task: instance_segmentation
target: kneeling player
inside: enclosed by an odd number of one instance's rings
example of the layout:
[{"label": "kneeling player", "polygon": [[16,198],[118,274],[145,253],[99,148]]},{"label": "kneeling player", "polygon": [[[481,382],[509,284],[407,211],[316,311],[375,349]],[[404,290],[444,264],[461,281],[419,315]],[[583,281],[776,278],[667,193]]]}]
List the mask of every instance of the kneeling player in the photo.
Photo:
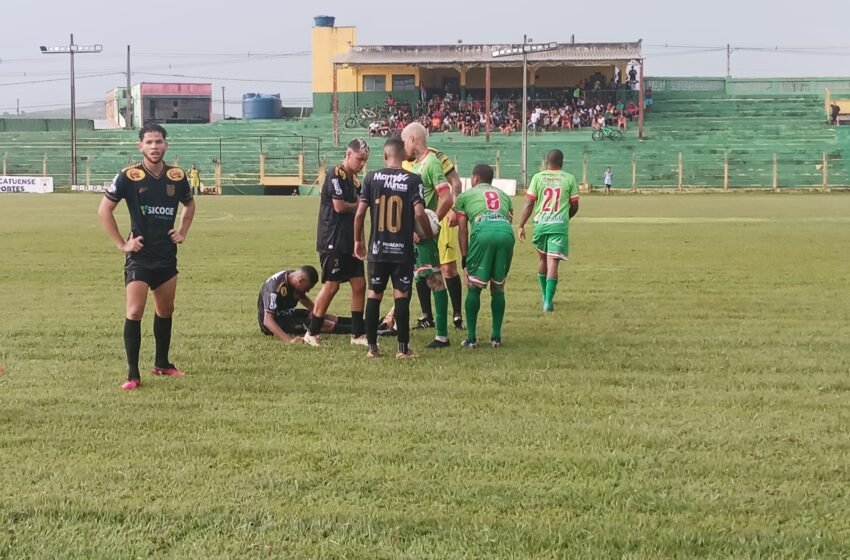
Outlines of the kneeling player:
[{"label": "kneeling player", "polygon": [[[303,336],[307,331],[314,304],[307,294],[318,283],[318,272],[313,266],[304,266],[295,270],[283,270],[268,278],[262,286],[258,298],[258,320],[261,332],[269,336],[273,335],[283,342],[292,344],[302,342]],[[325,319],[321,329],[322,333],[351,334],[351,321],[328,314]],[[303,305],[303,309],[296,308],[299,302]]]},{"label": "kneeling player", "polygon": [[461,344],[465,348],[473,348],[477,346],[476,330],[482,289],[490,284],[492,317],[491,347],[501,346],[501,329],[506,308],[504,286],[511,263],[515,240],[511,224],[513,215],[512,201],[504,192],[491,186],[494,173],[489,165],[480,164],[474,168],[471,183],[473,188],[461,194],[457,199],[455,208],[459,229],[459,242],[461,250],[463,267],[467,278],[468,288],[465,304],[467,320],[467,339]]},{"label": "kneeling player", "polygon": [[404,143],[397,139],[389,139],[384,146],[385,168],[368,174],[365,178],[355,219],[355,255],[362,260],[367,258],[367,251],[364,239],[364,220],[367,209],[370,209],[371,227],[368,256],[369,289],[365,312],[366,332],[369,357],[379,357],[379,351],[377,341],[380,304],[389,279],[392,278],[398,341],[398,352],[395,357],[402,359],[416,357],[409,345],[409,300],[414,274],[414,219],[420,222],[423,231],[430,231],[430,225],[424,210],[423,188],[420,176],[401,168],[405,153]]}]

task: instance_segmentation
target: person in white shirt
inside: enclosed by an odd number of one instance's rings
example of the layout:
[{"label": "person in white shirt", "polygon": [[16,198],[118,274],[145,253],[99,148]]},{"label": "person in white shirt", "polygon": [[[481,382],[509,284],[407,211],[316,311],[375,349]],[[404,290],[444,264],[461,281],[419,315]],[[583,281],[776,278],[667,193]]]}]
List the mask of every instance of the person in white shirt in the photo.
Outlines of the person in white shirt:
[{"label": "person in white shirt", "polygon": [[612,182],[612,172],[611,167],[607,167],[603,175],[603,181],[605,188],[605,195],[610,194],[611,190]]}]

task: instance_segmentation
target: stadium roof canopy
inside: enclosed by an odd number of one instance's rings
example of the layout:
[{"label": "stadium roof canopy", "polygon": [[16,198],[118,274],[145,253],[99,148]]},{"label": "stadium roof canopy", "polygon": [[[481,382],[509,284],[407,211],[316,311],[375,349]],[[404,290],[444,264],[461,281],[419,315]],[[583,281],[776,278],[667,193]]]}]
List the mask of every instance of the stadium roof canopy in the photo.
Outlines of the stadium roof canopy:
[{"label": "stadium roof canopy", "polygon": [[[473,45],[459,44],[457,45],[419,45],[397,46],[357,45],[351,47],[350,51],[339,56],[334,60],[334,64],[346,66],[409,65],[429,67],[441,67],[457,65],[470,66],[515,66],[522,63],[522,55],[493,57],[493,52],[517,45],[501,44],[483,44]],[[618,43],[561,43],[556,49],[549,51],[528,53],[528,64],[547,65],[599,66],[611,64],[619,64],[642,60],[641,41]]]}]

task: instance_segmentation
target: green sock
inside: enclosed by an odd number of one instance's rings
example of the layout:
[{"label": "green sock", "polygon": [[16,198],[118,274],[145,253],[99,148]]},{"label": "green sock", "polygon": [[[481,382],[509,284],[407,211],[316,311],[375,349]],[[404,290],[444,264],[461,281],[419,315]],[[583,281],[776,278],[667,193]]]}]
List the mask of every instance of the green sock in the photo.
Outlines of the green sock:
[{"label": "green sock", "polygon": [[546,288],[545,292],[544,301],[549,302],[553,302],[554,296],[557,288],[558,280],[557,278],[555,279],[547,279],[546,284]]},{"label": "green sock", "polygon": [[491,294],[492,326],[492,332],[491,337],[496,338],[501,338],[501,330],[506,308],[505,292],[496,292]]},{"label": "green sock", "polygon": [[538,273],[538,279],[540,284],[541,294],[545,300],[546,290],[547,278],[545,274],[542,274]]},{"label": "green sock", "polygon": [[445,288],[441,290],[433,292],[435,307],[435,318],[436,336],[447,338],[448,336],[448,321],[447,317],[448,309],[448,294]]},{"label": "green sock", "polygon": [[476,340],[477,324],[477,319],[480,308],[481,288],[470,287],[468,288],[465,303],[465,310],[467,325],[467,340]]}]

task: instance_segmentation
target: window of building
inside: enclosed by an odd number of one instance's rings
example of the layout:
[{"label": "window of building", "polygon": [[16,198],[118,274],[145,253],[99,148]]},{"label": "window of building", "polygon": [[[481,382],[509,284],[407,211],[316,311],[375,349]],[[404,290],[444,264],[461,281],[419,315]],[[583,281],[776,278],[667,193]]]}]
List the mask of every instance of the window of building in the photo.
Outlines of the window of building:
[{"label": "window of building", "polygon": [[392,78],[393,84],[392,91],[409,91],[417,89],[414,75],[393,75]]},{"label": "window of building", "polygon": [[386,91],[386,77],[383,75],[363,75],[363,90],[368,92],[371,91],[376,91],[381,92]]}]

